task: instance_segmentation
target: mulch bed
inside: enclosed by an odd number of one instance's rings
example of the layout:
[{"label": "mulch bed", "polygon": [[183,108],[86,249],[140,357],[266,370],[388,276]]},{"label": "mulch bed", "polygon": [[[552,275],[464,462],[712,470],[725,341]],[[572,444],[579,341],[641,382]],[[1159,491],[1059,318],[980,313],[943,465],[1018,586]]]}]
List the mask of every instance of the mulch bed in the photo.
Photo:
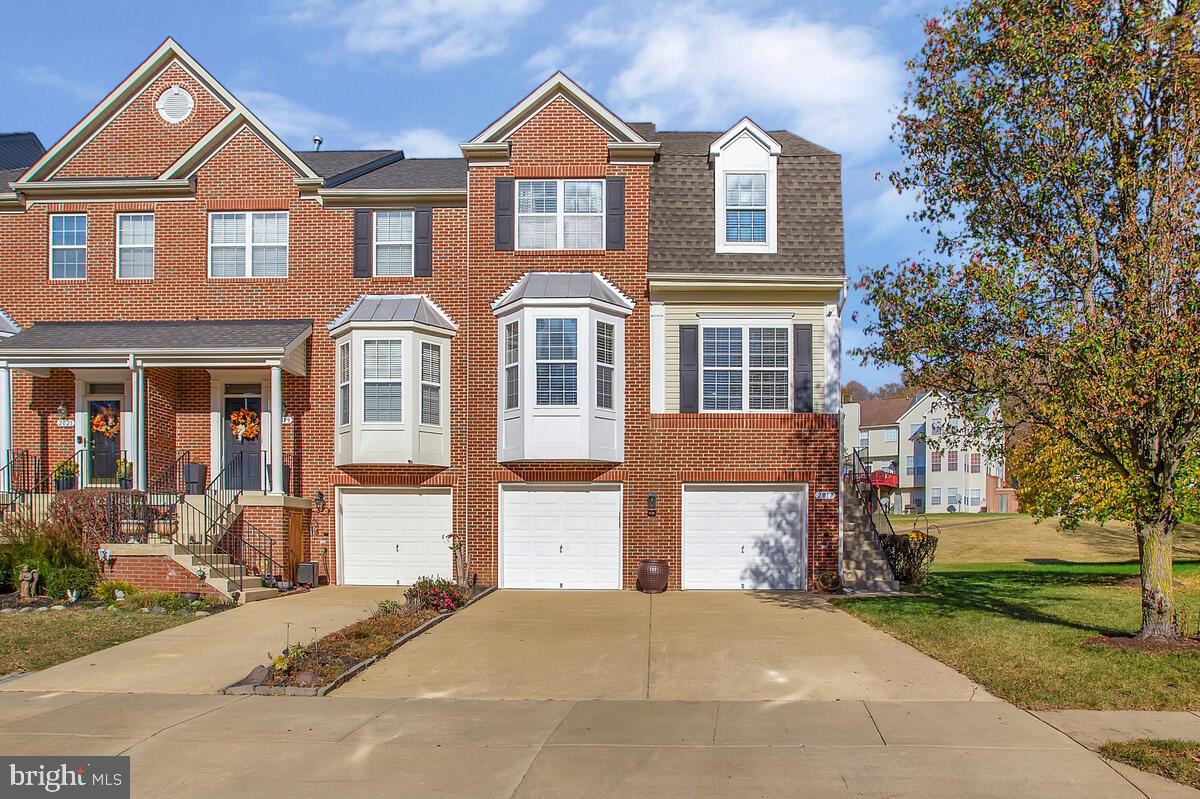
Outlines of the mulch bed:
[{"label": "mulch bed", "polygon": [[1200,638],[1195,637],[1176,641],[1168,641],[1152,639],[1145,640],[1137,639],[1131,635],[1119,635],[1115,636],[1095,635],[1084,640],[1083,644],[1091,646],[1108,647],[1120,650],[1139,651],[1149,653],[1182,652],[1200,652]]},{"label": "mulch bed", "polygon": [[[387,654],[397,639],[414,630],[439,614],[433,611],[404,610],[396,613],[371,617],[347,626],[308,645],[300,655],[290,659],[286,670],[271,670],[270,676],[264,684],[274,686],[297,686],[309,687],[333,682],[348,669],[362,661]],[[318,676],[315,684],[309,677],[302,683],[296,681],[297,676],[310,672]]]}]

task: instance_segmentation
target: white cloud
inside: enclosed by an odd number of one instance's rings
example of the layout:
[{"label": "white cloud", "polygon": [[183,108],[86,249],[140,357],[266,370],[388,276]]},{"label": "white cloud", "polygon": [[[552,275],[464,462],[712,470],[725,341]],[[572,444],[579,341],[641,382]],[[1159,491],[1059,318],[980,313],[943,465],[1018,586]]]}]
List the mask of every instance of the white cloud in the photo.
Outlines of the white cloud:
[{"label": "white cloud", "polygon": [[21,68],[16,73],[19,78],[30,84],[47,87],[66,92],[75,97],[95,102],[100,93],[96,88],[88,84],[67,78],[45,67],[34,66]]},{"label": "white cloud", "polygon": [[347,6],[340,6],[326,0],[295,0],[288,5],[287,18],[292,22],[340,29],[343,34],[343,46],[351,53],[368,55],[416,53],[422,67],[429,69],[462,64],[501,52],[507,45],[507,35],[514,27],[541,8],[543,0],[376,0],[358,0]]},{"label": "white cloud", "polygon": [[448,157],[461,156],[460,141],[438,130],[429,128],[416,128],[376,138],[365,139],[362,145],[365,149],[402,149],[407,157]]},{"label": "white cloud", "polygon": [[275,133],[296,150],[307,150],[311,148],[313,135],[321,135],[325,149],[404,149],[406,157],[435,157],[460,155],[459,140],[433,128],[415,128],[394,132],[380,131],[355,125],[345,118],[317,111],[282,95],[268,91],[240,89],[233,93]]},{"label": "white cloud", "polygon": [[869,237],[873,239],[886,237],[908,227],[916,230],[918,224],[909,220],[908,216],[919,207],[914,193],[901,194],[890,186],[885,188],[871,200],[860,204],[851,211],[851,216],[867,228]]},{"label": "white cloud", "polygon": [[570,32],[563,47],[540,52],[528,65],[543,66],[557,53],[590,54],[598,72],[618,59],[626,64],[613,78],[606,96],[625,119],[636,119],[655,112],[658,124],[723,129],[747,113],[768,126],[783,125],[797,133],[854,158],[868,155],[886,145],[892,117],[890,111],[898,101],[902,80],[902,63],[866,28],[812,20],[795,11],[764,18],[704,1],[681,5],[664,5],[639,8],[612,5],[590,13]]}]

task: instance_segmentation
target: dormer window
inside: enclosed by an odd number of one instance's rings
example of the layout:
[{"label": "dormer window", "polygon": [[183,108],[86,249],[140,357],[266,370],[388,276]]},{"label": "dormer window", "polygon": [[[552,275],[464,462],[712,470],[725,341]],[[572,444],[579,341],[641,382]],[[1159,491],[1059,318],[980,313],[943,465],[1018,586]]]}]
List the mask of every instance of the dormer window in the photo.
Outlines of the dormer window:
[{"label": "dormer window", "polygon": [[778,142],[749,119],[745,118],[711,145],[709,156],[713,165],[715,206],[715,251],[719,253],[775,253],[777,238],[777,168],[782,149]]}]

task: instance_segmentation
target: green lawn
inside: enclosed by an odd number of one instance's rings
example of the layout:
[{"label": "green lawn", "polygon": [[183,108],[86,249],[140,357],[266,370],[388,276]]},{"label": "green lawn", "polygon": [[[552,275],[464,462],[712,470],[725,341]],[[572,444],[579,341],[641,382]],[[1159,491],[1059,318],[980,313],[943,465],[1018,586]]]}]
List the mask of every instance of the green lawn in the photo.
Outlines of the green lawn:
[{"label": "green lawn", "polygon": [[1192,741],[1142,739],[1125,742],[1112,742],[1104,744],[1100,751],[1104,756],[1142,770],[1200,789],[1200,743]]},{"label": "green lawn", "polygon": [[137,638],[191,621],[194,617],[171,614],[146,614],[124,611],[70,609],[59,611],[3,614],[0,618],[0,675],[20,670],[29,671],[38,670]]},{"label": "green lawn", "polygon": [[[1139,589],[1116,584],[1138,573],[1134,563],[971,563],[940,566],[925,584],[906,595],[863,599],[840,598],[835,601],[842,608],[968,675],[996,695],[1029,709],[1066,708],[1200,710],[1200,653],[1144,653],[1082,643],[1093,635],[1135,632],[1140,619]],[[1200,563],[1177,564],[1178,602],[1191,608],[1194,620],[1200,607]]]}]

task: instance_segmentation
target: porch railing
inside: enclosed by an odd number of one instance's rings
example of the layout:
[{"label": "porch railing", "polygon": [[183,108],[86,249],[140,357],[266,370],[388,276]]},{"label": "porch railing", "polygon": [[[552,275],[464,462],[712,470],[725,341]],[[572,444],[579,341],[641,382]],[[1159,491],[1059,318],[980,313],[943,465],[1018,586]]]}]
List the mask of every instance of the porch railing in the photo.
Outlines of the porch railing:
[{"label": "porch railing", "polygon": [[855,449],[850,452],[849,475],[855,494],[864,507],[872,535],[877,539],[880,534],[889,534],[894,532],[886,504],[882,502],[878,489],[871,477],[871,471],[862,456],[863,449]]}]

